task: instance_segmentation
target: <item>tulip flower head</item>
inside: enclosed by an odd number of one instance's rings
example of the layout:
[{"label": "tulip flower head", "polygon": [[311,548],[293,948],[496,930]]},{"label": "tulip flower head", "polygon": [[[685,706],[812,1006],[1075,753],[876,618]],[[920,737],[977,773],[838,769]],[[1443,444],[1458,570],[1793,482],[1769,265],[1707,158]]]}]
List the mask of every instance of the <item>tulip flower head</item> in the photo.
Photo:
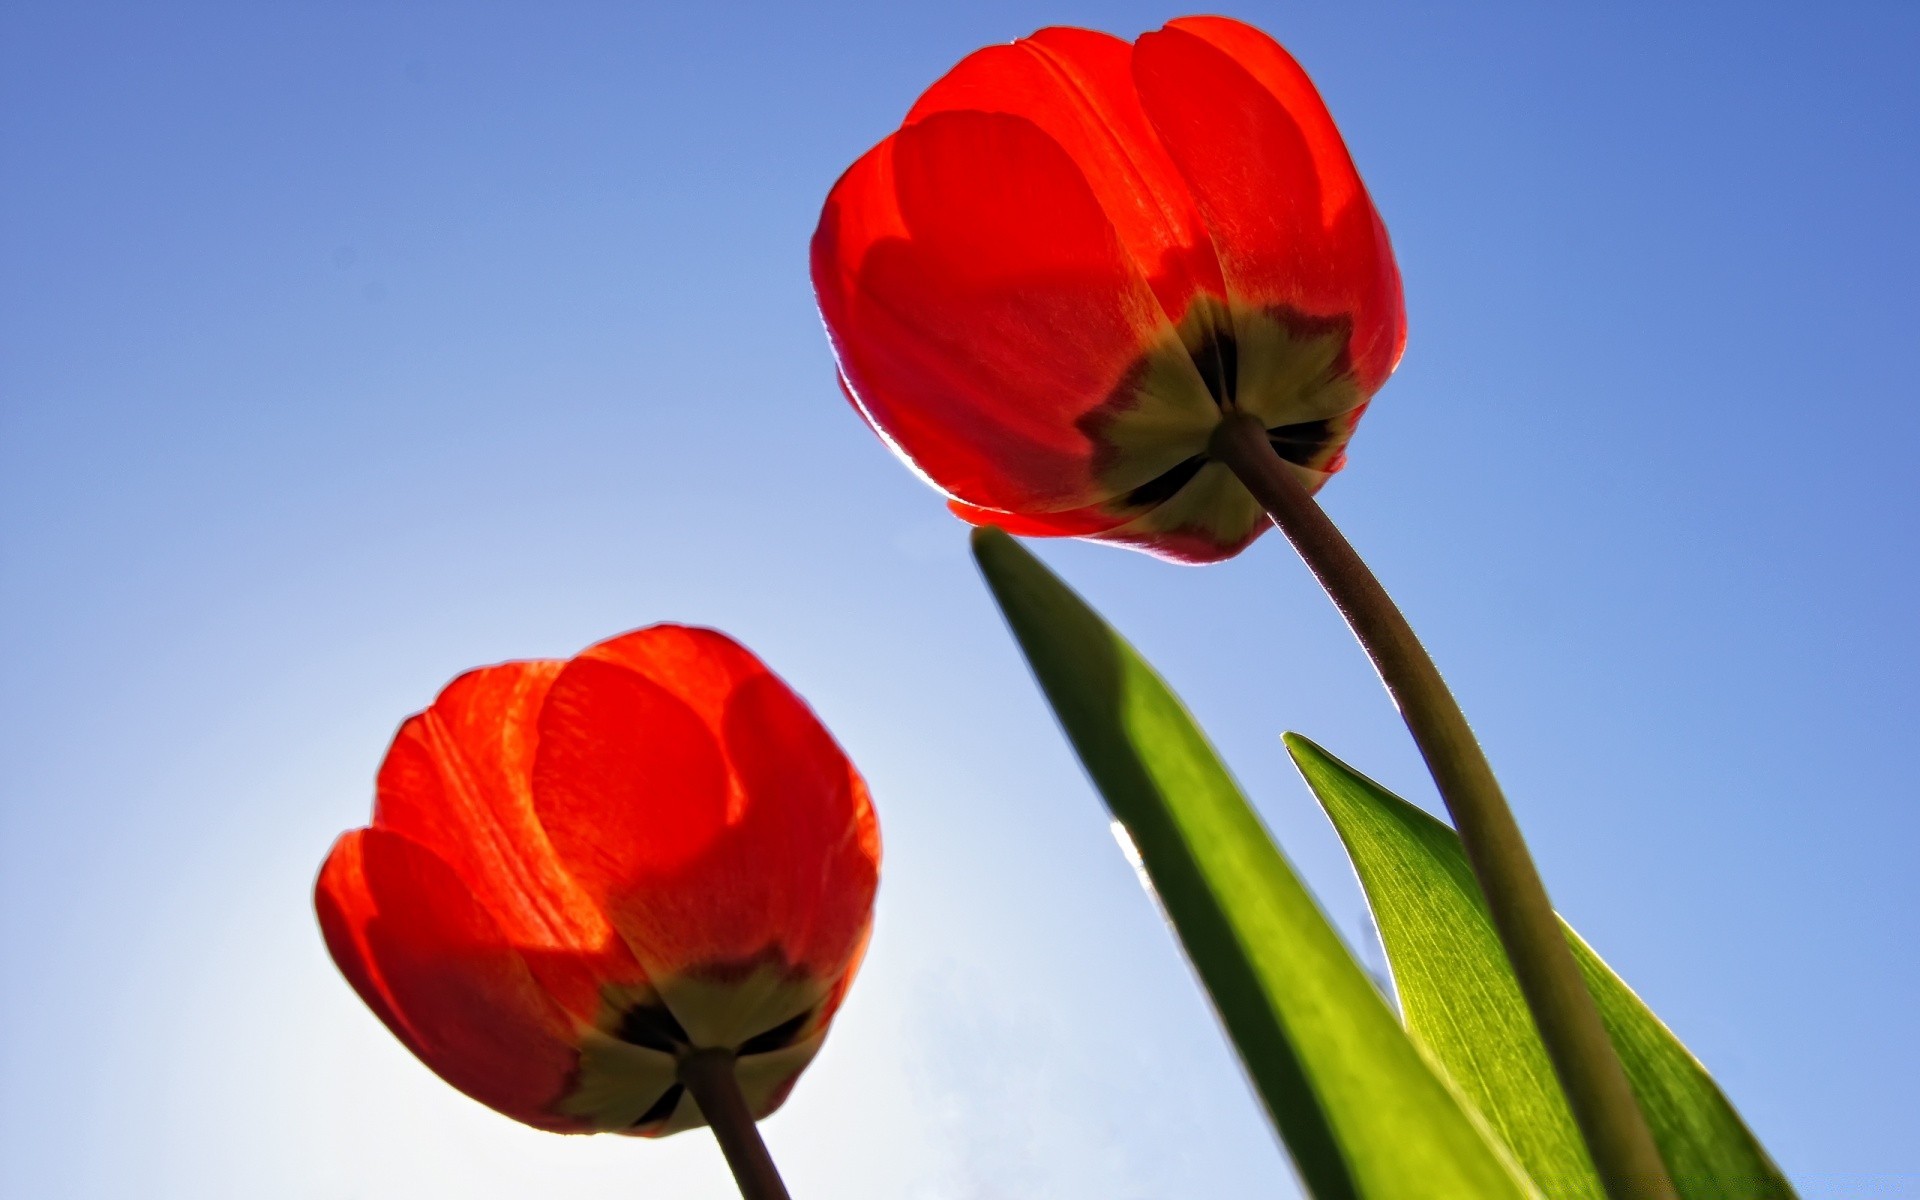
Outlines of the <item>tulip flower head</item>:
[{"label": "tulip flower head", "polygon": [[717,632],[663,624],[610,639],[567,661],[512,662],[464,674],[400,729],[379,772],[373,823],[338,840],[319,876],[315,903],[331,955],[364,1001],[413,1053],[454,1087],[508,1116],[545,1130],[661,1136],[705,1123],[675,1071],[692,1051],[727,1050],[752,1117],[773,1112],[817,1050],[856,970],[870,927],[879,860],[878,829],[863,781],[806,705],[747,650]]},{"label": "tulip flower head", "polygon": [[812,244],[812,279],[846,393],[874,430],[968,520],[1021,534],[1089,537],[1134,546],[1178,561],[1207,562],[1235,555],[1266,527],[1259,506],[1207,447],[1226,414],[1254,413],[1279,453],[1312,489],[1338,470],[1358,416],[1396,365],[1406,337],[1400,282],[1386,234],[1329,113],[1303,70],[1263,32],[1222,17],[1187,17],[1130,43],[1093,31],[1057,27],[970,55],[922,96],[900,128],[855,163],[832,188]]}]

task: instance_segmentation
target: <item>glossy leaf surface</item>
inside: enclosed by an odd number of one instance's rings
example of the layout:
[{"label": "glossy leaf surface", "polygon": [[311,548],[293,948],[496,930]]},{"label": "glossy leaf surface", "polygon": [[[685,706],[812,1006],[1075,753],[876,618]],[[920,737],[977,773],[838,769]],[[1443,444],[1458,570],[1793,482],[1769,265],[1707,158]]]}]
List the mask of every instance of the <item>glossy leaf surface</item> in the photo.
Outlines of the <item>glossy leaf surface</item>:
[{"label": "glossy leaf surface", "polygon": [[[1359,874],[1385,945],[1408,1029],[1443,1066],[1548,1195],[1599,1198],[1603,1194],[1489,919],[1456,834],[1449,827],[1366,778],[1303,737],[1288,734],[1288,750],[1335,825]],[[1682,1196],[1690,1200],[1782,1200],[1795,1194],[1704,1068],[1626,984],[1569,928],[1570,943]]]},{"label": "glossy leaf surface", "polygon": [[1286,861],[1209,743],[1166,683],[1099,616],[1006,533],[987,528],[975,534],[975,556],[1051,705],[1115,819],[1129,834],[1139,862],[1311,1193],[1318,1198],[1511,1197],[1536,1195],[1505,1153],[1419,1052]]}]

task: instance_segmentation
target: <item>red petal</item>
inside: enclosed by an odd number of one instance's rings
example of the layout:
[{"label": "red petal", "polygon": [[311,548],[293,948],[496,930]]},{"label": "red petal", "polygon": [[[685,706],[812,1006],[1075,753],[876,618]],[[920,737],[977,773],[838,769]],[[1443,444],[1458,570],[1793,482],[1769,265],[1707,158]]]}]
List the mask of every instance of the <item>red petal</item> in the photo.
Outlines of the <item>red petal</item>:
[{"label": "red petal", "polygon": [[813,242],[813,280],[845,380],[868,419],[908,461],[950,495],[972,504],[1024,512],[1079,508],[1106,498],[1090,467],[1095,447],[1079,421],[1112,396],[1145,348],[1172,337],[1163,313],[1073,160],[1030,120],[998,114],[942,111],[908,126],[861,158],[834,187]]},{"label": "red petal", "polygon": [[1019,537],[1072,537],[1126,546],[1171,561],[1190,565],[1216,562],[1235,556],[1265,530],[1267,522],[1262,520],[1235,532],[1234,536],[1223,537],[1194,524],[1176,524],[1160,518],[1165,503],[1128,509],[1105,505],[1069,512],[1029,516],[973,507],[949,500],[948,508],[963,520],[978,526],[994,526]]},{"label": "red petal", "polygon": [[[875,892],[880,849],[877,826],[864,782],[804,702],[771,673],[742,682],[730,700],[723,729],[728,754],[747,800],[727,849],[737,896],[763,908],[775,923],[785,960],[822,979],[849,971],[866,937]],[[734,931],[743,946],[766,933],[748,923]]]},{"label": "red petal", "polygon": [[334,846],[315,891],[322,927],[333,956],[361,996],[415,1054],[449,1084],[494,1109],[536,1127],[560,1131],[578,1130],[579,1123],[550,1111],[568,1087],[576,1061],[570,1020],[536,983],[521,956],[507,945],[499,925],[473,898],[463,880],[436,855],[403,836],[376,828],[349,832]]},{"label": "red petal", "polygon": [[865,954],[870,939],[871,927],[870,921],[848,962],[845,971],[828,989],[817,1010],[816,1020],[823,1025],[829,1023],[843,1003]]},{"label": "red petal", "polygon": [[607,639],[585,650],[575,659],[608,663],[639,674],[671,692],[692,709],[707,728],[718,731],[731,696],[742,683],[770,674],[766,666],[751,652],[723,633],[705,628],[662,623]]},{"label": "red petal", "polygon": [[857,776],[808,710],[748,652],[717,632],[658,625],[600,644],[570,663],[554,684],[543,712],[534,790],[542,820],[577,881],[605,908],[642,963],[655,975],[732,970],[771,952],[814,973],[840,969],[868,918],[878,851],[871,810]]},{"label": "red petal", "polygon": [[1127,512],[1113,514],[1105,504],[1082,509],[1042,514],[1019,514],[968,505],[958,501],[948,501],[949,510],[964,521],[977,526],[994,526],[1018,537],[1092,537],[1134,519],[1135,514]]},{"label": "red petal", "polygon": [[603,982],[639,983],[645,979],[598,909],[564,872],[533,810],[530,782],[537,739],[537,716],[562,662],[513,662],[466,673],[447,686],[429,709],[404,722],[380,770],[374,823],[426,847],[452,868],[498,923],[508,944],[522,949],[550,992],[570,1011],[589,1021],[598,1013]]},{"label": "red petal", "polygon": [[398,1013],[366,943],[363,931],[375,913],[362,862],[362,841],[368,829],[350,831],[337,839],[324,864],[315,886],[315,906],[324,939],[335,962],[361,999],[403,1044],[418,1057],[425,1058],[420,1041]]},{"label": "red petal", "polygon": [[726,826],[731,786],[716,737],[694,709],[667,689],[623,665],[585,656],[568,663],[551,691],[540,721],[541,744],[534,771],[534,797],[542,824],[573,877],[627,937],[635,889],[645,882],[671,876],[703,855]]},{"label": "red petal", "polygon": [[987,47],[967,57],[920,98],[907,118],[908,123],[942,111],[993,112],[1023,117],[1044,132],[1073,160],[1142,276],[1149,280],[1167,315],[1178,324],[1197,294],[1226,295],[1205,227],[1180,174],[1166,154],[1139,103],[1131,72],[1131,45],[1108,34],[1056,26],[1010,44]]},{"label": "red petal", "polygon": [[1278,44],[1258,30],[1224,17],[1183,18],[1138,40],[1132,61],[1141,102],[1206,220],[1232,298],[1256,306],[1283,307],[1320,317],[1350,316],[1353,325],[1350,355],[1364,392],[1371,395],[1389,375],[1404,342],[1405,324],[1398,274],[1385,233],[1330,114],[1303,70]]}]

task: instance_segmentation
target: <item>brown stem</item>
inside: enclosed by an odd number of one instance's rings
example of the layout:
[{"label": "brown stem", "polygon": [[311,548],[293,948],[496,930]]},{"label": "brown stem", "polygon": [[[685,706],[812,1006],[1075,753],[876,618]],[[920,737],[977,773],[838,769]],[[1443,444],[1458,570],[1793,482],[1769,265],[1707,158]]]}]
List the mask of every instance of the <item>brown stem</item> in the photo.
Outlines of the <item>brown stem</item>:
[{"label": "brown stem", "polygon": [[687,1087],[715,1135],[732,1172],[744,1200],[790,1200],[789,1194],[768,1152],[738,1084],[735,1072],[736,1056],[726,1049],[695,1049],[681,1056],[678,1066],[679,1080]]},{"label": "brown stem", "polygon": [[1349,624],[1395,700],[1452,817],[1498,933],[1608,1195],[1615,1200],[1675,1200],[1677,1194],[1591,995],[1586,989],[1523,837],[1479,744],[1435,665],[1383,587],[1275,450],[1260,422],[1249,413],[1230,414],[1212,438],[1210,453],[1231,469],[1284,532]]}]

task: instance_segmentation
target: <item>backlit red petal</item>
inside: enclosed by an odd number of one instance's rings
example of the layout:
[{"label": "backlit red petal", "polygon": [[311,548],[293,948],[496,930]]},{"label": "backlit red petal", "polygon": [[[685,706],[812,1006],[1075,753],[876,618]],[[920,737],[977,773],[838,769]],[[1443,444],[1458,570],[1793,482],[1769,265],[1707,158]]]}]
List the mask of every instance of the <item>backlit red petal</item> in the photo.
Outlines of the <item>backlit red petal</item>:
[{"label": "backlit red petal", "polygon": [[641,962],[657,979],[684,972],[726,973],[772,957],[811,972],[839,971],[863,929],[871,903],[878,851],[871,810],[857,776],[805,706],[743,648],[713,631],[658,625],[598,645],[569,664],[552,686],[542,718],[534,798],[555,846],[581,884],[606,910]]},{"label": "backlit red petal", "polygon": [[1019,514],[967,505],[958,501],[948,501],[948,508],[964,521],[977,526],[994,526],[1014,535],[1024,537],[1090,537],[1132,520],[1135,514],[1122,511],[1115,513],[1103,504],[1082,509],[1040,514]]},{"label": "backlit red petal", "polygon": [[950,495],[973,505],[1027,512],[1080,508],[1106,498],[1091,468],[1095,448],[1081,420],[1110,398],[1144,350],[1168,337],[1165,316],[1072,158],[1031,121],[1001,113],[934,112],[889,138],[850,168],[829,197],[813,246],[813,279],[844,378],[867,417],[899,452]]},{"label": "backlit red petal", "polygon": [[626,934],[637,890],[650,881],[672,876],[703,856],[726,826],[733,799],[725,761],[713,731],[684,699],[627,666],[583,656],[569,663],[556,680],[540,717],[540,744],[533,777],[535,805],[550,840],[576,882]]},{"label": "backlit red petal", "polygon": [[567,1089],[575,1063],[573,1022],[537,983],[492,916],[476,902],[464,881],[435,854],[402,835],[368,828],[343,837],[323,871],[317,897],[324,931],[337,963],[362,996],[417,1056],[451,1085],[488,1106],[528,1124],[563,1132],[580,1128],[578,1121],[552,1111]]},{"label": "backlit red petal", "polygon": [[1028,120],[1053,140],[1076,165],[1141,275],[1148,280],[1170,319],[1178,324],[1197,294],[1224,295],[1224,288],[1207,233],[1180,174],[1161,146],[1139,103],[1131,72],[1131,46],[1120,38],[1094,31],[1056,26],[1011,43],[987,47],[967,57],[922,96],[906,118],[909,124],[937,112],[968,111],[1010,114]]},{"label": "backlit red petal", "polygon": [[376,912],[363,867],[362,845],[367,829],[349,831],[337,839],[322,867],[315,889],[316,911],[324,939],[335,962],[357,994],[399,1040],[418,1057],[425,1057],[418,1038],[398,1013],[365,939],[365,930]]},{"label": "backlit red petal", "polygon": [[538,715],[561,661],[512,662],[468,672],[449,684],[428,709],[404,722],[378,774],[375,826],[408,836],[447,863],[498,922],[508,943],[522,950],[543,983],[568,1010],[589,1021],[598,1011],[605,982],[639,984],[645,978],[596,906],[562,868],[533,809],[530,784],[537,738]]},{"label": "backlit red petal", "polygon": [[627,669],[659,685],[689,706],[709,729],[719,729],[734,691],[746,682],[769,674],[766,665],[732,638],[709,628],[663,623],[615,636],[587,648],[576,659],[604,662]]},{"label": "backlit red petal", "polygon": [[1398,275],[1385,234],[1333,120],[1310,80],[1286,51],[1260,31],[1224,17],[1183,18],[1138,39],[1133,56],[1134,77],[1145,110],[1185,180],[1210,231],[1230,296],[1244,305],[1288,308],[1315,317],[1350,317],[1353,323],[1351,356],[1356,374],[1369,394],[1386,380],[1404,343],[1404,319]]},{"label": "backlit red petal", "polygon": [[[725,852],[735,861],[729,872],[776,928],[784,960],[822,979],[846,970],[864,942],[876,886],[880,848],[877,827],[864,782],[810,709],[777,677],[767,673],[742,683],[731,698],[722,728],[728,755],[747,801]],[[744,949],[767,934],[744,921],[733,933]]]}]

